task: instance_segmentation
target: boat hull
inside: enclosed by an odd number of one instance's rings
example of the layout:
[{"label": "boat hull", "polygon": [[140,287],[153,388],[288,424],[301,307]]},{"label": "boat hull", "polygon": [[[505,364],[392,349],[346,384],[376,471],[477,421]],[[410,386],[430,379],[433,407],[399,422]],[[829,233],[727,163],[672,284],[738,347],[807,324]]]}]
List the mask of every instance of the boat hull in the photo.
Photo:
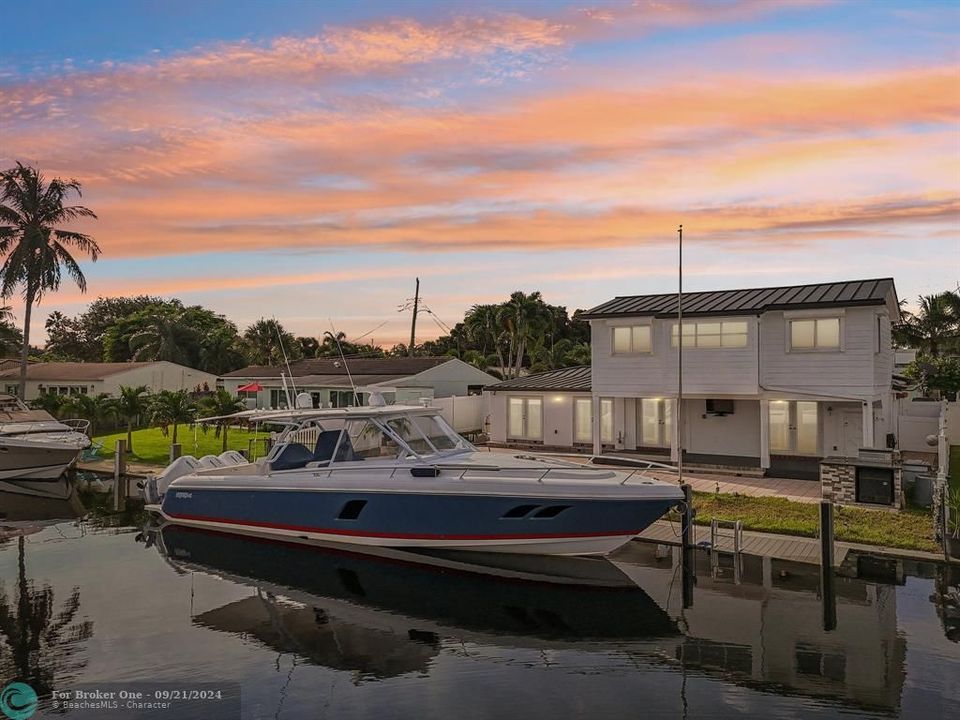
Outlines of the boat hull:
[{"label": "boat hull", "polygon": [[0,443],[0,480],[17,479],[58,479],[76,459],[83,448],[65,445],[47,444],[32,440],[21,440],[17,438],[1,438]]},{"label": "boat hull", "polygon": [[573,498],[560,496],[426,494],[407,492],[356,492],[340,490],[262,489],[222,489],[179,487],[174,484],[166,494],[160,511],[166,518],[180,524],[219,529],[264,532],[283,537],[293,537],[370,546],[438,548],[546,555],[605,555],[624,545],[668,510],[677,500],[670,498]]}]

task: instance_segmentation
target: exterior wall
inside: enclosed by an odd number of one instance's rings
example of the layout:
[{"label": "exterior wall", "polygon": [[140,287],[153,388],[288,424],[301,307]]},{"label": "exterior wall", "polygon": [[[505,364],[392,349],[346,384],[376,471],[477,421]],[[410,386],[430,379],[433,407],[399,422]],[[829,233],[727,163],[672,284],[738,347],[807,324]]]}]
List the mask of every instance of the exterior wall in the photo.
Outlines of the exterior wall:
[{"label": "exterior wall", "polygon": [[[877,353],[877,309],[855,307],[814,313],[795,313],[773,312],[764,313],[761,319],[761,348],[760,371],[761,383],[766,389],[774,391],[799,392],[828,397],[848,397],[872,399],[880,393],[889,391],[893,362],[893,353],[889,343],[889,321],[886,322],[886,344],[882,352]],[[841,315],[841,351],[790,351],[787,322],[791,318],[832,317]],[[881,310],[881,316],[886,319],[886,310]]]},{"label": "exterior wall", "polygon": [[[593,371],[592,384],[595,393],[601,396],[641,397],[655,397],[677,393],[677,348],[671,346],[672,328],[676,321],[646,318],[638,318],[633,322],[622,320],[591,320],[591,334]],[[734,318],[710,318],[711,321],[734,320],[748,322],[748,342],[745,348],[706,348],[684,347],[684,393],[710,393],[737,395],[756,395],[759,390],[757,382],[757,319],[752,317],[739,316]],[[611,353],[612,328],[618,325],[642,324],[652,322],[652,353],[630,355],[615,355]]]},{"label": "exterior wall", "polygon": [[464,396],[468,394],[468,386],[480,385],[484,386],[499,382],[496,378],[458,359],[453,358],[449,361],[394,383],[395,387],[412,386],[433,388],[433,397],[441,398],[452,396]]},{"label": "exterior wall", "polygon": [[558,392],[530,392],[505,390],[485,394],[489,399],[489,414],[490,420],[489,435],[491,443],[502,444],[514,442],[507,437],[508,426],[507,422],[508,402],[509,397],[538,397],[542,399],[543,417],[543,432],[542,441],[545,448],[574,448],[574,398],[590,398],[590,393]]},{"label": "exterior wall", "polygon": [[[216,385],[217,379],[215,375],[165,361],[159,361],[148,366],[138,367],[111,375],[101,380],[27,380],[26,389],[26,400],[29,401],[41,395],[41,385],[44,389],[53,386],[85,386],[89,395],[104,393],[114,396],[119,395],[119,387],[124,386],[134,387],[144,385],[152,392],[163,390],[191,390],[206,383],[212,390]],[[6,384],[17,385],[16,378]]]},{"label": "exterior wall", "polygon": [[687,453],[698,454],[759,458],[760,454],[760,403],[755,400],[735,400],[733,413],[725,416],[708,416],[704,399],[684,400],[685,432],[684,446]]},{"label": "exterior wall", "polygon": [[197,370],[165,361],[161,361],[145,367],[133,369],[112,375],[104,379],[101,391],[113,395],[118,395],[120,386],[133,386],[146,385],[152,393],[161,390],[192,390],[205,384],[212,389],[216,386],[217,377],[213,374]]}]

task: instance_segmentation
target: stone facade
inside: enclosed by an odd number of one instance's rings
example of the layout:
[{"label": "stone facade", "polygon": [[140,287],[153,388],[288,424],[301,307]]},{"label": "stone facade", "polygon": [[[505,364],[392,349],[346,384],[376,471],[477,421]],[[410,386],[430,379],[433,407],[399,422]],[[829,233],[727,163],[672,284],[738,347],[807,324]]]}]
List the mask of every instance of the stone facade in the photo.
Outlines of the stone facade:
[{"label": "stone facade", "polygon": [[[825,458],[820,464],[820,480],[822,497],[839,504],[856,504],[876,507],[875,503],[857,503],[856,483],[858,467],[883,467],[888,468],[892,466],[865,462],[850,458]],[[902,475],[902,470],[899,457],[895,457],[892,464],[893,474],[893,502],[891,506],[898,509],[903,508]]]}]

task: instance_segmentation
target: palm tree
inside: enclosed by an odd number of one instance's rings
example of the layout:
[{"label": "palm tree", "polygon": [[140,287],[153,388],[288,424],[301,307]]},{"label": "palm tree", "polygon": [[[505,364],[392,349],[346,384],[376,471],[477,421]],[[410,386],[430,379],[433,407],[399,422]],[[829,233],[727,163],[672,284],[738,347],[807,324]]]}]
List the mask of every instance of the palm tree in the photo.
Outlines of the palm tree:
[{"label": "palm tree", "polygon": [[[243,401],[232,395],[223,388],[218,388],[215,393],[203,398],[200,402],[200,417],[217,417],[226,416],[246,409]],[[216,437],[220,437],[222,441],[222,451],[227,451],[228,439],[227,435],[230,420],[225,418],[216,422]]]},{"label": "palm tree", "polygon": [[176,391],[163,390],[152,396],[149,406],[152,421],[159,424],[165,436],[168,432],[169,426],[173,425],[172,443],[177,444],[178,425],[193,422],[196,412],[196,407],[188,393],[184,390]]},{"label": "palm tree", "polygon": [[55,417],[59,416],[62,408],[67,398],[54,392],[42,392],[40,395],[29,403],[30,407],[34,409],[44,410]]},{"label": "palm tree", "polygon": [[80,606],[80,588],[75,586],[58,613],[55,606],[53,589],[48,585],[38,587],[26,576],[25,553],[25,539],[22,534],[18,540],[19,560],[15,594],[0,593],[0,677],[15,678],[27,683],[41,696],[48,696],[54,687],[67,681],[86,664],[82,656],[77,656],[78,645],[93,636],[93,625],[91,621],[74,622]]},{"label": "palm tree", "polygon": [[134,387],[120,385],[120,394],[115,403],[117,414],[126,420],[127,428],[127,436],[126,451],[129,455],[133,453],[132,442],[132,432],[133,426],[145,413],[149,403],[148,390],[147,386],[142,385]]},{"label": "palm tree", "polygon": [[111,396],[105,393],[101,393],[95,396],[84,394],[77,394],[68,396],[61,406],[61,414],[73,414],[90,422],[90,435],[96,435],[97,431],[108,419],[115,418],[117,413],[116,402]]},{"label": "palm tree", "polygon": [[293,335],[287,331],[283,327],[277,320],[261,318],[246,329],[243,335],[247,349],[247,360],[253,365],[277,365],[283,363],[285,354],[289,360],[299,359],[300,347]]},{"label": "palm tree", "polygon": [[509,301],[500,306],[497,316],[498,323],[503,326],[507,336],[508,344],[506,372],[508,377],[518,377],[521,370],[528,342],[535,339],[538,333],[542,333],[546,323],[545,307],[539,291],[528,294],[521,291],[514,291]]},{"label": "palm tree", "polygon": [[10,355],[14,352],[20,352],[23,344],[23,339],[22,332],[13,324],[13,315],[10,306],[0,306],[0,354],[5,356]]},{"label": "palm tree", "polygon": [[63,205],[72,191],[81,197],[81,184],[75,180],[52,179],[48,183],[38,170],[18,163],[15,167],[0,174],[0,253],[6,257],[0,271],[0,296],[9,297],[20,287],[25,304],[18,393],[24,399],[26,382],[30,324],[33,305],[41,300],[45,292],[55,292],[60,286],[62,265],[82,292],[86,292],[86,279],[78,263],[70,253],[70,248],[78,249],[95,261],[100,256],[100,248],[92,237],[79,232],[59,229],[58,225],[82,218],[97,218],[90,209],[79,205]]},{"label": "palm tree", "polygon": [[935,295],[923,296],[919,297],[919,312],[915,314],[903,310],[904,321],[893,329],[895,342],[901,346],[918,349],[919,354],[934,358],[938,357],[943,349],[956,346],[960,337],[960,291],[946,291]]},{"label": "palm tree", "polygon": [[199,355],[200,363],[200,369],[219,375],[239,368],[244,365],[244,359],[238,335],[232,325],[225,325],[205,335],[201,342]]},{"label": "palm tree", "polygon": [[182,364],[190,364],[186,349],[190,346],[195,331],[185,320],[184,311],[157,310],[148,317],[143,327],[129,337],[129,345],[133,353],[133,359],[137,361],[149,360],[153,361],[162,360]]}]

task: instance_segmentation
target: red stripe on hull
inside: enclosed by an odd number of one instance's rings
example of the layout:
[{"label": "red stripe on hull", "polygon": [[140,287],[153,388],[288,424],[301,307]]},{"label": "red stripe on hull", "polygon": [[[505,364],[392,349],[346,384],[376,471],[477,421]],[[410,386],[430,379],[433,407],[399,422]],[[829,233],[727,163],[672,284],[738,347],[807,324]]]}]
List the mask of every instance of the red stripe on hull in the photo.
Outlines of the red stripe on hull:
[{"label": "red stripe on hull", "polygon": [[238,521],[229,519],[187,514],[171,514],[167,516],[173,519],[201,521],[227,525],[265,528],[301,532],[358,537],[393,539],[434,540],[523,540],[620,536],[639,534],[638,530],[595,532],[589,533],[508,534],[489,535],[485,534],[426,534],[404,533],[382,533],[334,528],[321,528],[273,523],[249,520]]}]

